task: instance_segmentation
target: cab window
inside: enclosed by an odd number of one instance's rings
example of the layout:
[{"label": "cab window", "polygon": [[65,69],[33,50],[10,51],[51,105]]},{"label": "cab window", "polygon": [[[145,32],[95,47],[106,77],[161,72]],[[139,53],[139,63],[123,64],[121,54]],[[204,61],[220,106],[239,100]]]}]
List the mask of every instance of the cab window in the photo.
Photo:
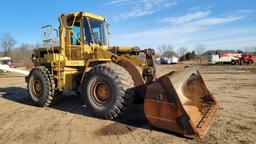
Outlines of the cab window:
[{"label": "cab window", "polygon": [[79,41],[80,41],[80,33],[81,35],[80,28],[80,23],[74,23],[76,24],[72,27],[71,38],[71,45],[81,45]]}]

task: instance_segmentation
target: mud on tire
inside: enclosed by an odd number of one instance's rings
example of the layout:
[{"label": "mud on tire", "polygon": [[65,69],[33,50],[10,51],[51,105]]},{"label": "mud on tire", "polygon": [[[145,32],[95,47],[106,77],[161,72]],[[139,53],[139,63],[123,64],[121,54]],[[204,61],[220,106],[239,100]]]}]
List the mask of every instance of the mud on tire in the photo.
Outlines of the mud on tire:
[{"label": "mud on tire", "polygon": [[39,66],[32,69],[28,77],[28,87],[30,95],[30,96],[35,103],[39,106],[45,107],[50,105],[52,103],[54,96],[55,85],[53,77],[50,72],[46,67],[42,66]]},{"label": "mud on tire", "polygon": [[85,103],[96,116],[105,119],[114,119],[120,116],[124,112],[133,104],[135,92],[134,91],[134,83],[129,73],[122,67],[118,65],[114,64],[101,64],[92,68],[87,74],[82,86],[81,95],[84,99]]}]

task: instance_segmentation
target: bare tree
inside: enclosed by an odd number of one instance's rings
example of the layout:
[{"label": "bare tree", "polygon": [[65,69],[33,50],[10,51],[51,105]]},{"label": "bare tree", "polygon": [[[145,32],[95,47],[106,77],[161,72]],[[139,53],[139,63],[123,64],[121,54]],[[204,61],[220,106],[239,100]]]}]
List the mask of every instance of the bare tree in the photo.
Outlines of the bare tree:
[{"label": "bare tree", "polygon": [[256,45],[253,49],[253,53],[256,57]]},{"label": "bare tree", "polygon": [[9,34],[4,34],[0,36],[0,45],[4,53],[4,56],[8,56],[11,50],[14,46],[16,43],[15,39]]},{"label": "bare tree", "polygon": [[21,67],[31,68],[33,65],[32,60],[31,62],[31,57],[32,51],[35,47],[35,45],[27,44],[21,44],[21,45],[15,48],[15,50],[12,50],[9,54],[9,56],[11,56],[16,66]]},{"label": "bare tree", "polygon": [[244,48],[244,52],[255,52],[256,51],[256,47],[250,46],[252,47],[246,47]]},{"label": "bare tree", "polygon": [[253,49],[253,54],[256,55],[256,46],[254,46]]},{"label": "bare tree", "polygon": [[187,53],[188,49],[185,47],[180,47],[177,52],[179,55],[179,56],[183,56]]},{"label": "bare tree", "polygon": [[206,46],[203,44],[198,44],[200,45],[196,45],[195,48],[196,53],[201,56],[205,51],[206,50]]},{"label": "bare tree", "polygon": [[173,45],[172,47],[169,43],[169,45],[164,44],[160,46],[159,45],[158,50],[160,55],[163,56],[164,54],[165,53],[169,51],[173,51]]}]

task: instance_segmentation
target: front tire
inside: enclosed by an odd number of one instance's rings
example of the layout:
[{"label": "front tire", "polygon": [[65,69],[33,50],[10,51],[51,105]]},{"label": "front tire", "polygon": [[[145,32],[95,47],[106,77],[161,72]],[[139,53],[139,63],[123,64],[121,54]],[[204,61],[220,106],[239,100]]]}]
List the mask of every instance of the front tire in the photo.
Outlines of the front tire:
[{"label": "front tire", "polygon": [[118,65],[114,64],[101,64],[92,68],[87,74],[84,80],[82,93],[81,94],[84,99],[86,104],[96,116],[105,119],[114,119],[118,117],[125,111],[133,104],[135,92],[134,91],[134,83],[129,73],[122,67]]},{"label": "front tire", "polygon": [[28,87],[30,95],[30,96],[32,99],[38,106],[45,107],[49,106],[52,102],[54,97],[55,87],[55,85],[53,77],[50,72],[47,68],[42,66],[38,66],[38,67],[33,68],[30,73],[28,79]]}]

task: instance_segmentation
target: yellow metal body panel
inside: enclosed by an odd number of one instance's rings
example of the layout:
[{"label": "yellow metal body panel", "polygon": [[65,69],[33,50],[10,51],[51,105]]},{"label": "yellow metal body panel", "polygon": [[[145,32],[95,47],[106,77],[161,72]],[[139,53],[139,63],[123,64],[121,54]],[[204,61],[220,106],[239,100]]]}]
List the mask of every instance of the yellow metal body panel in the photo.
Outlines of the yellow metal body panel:
[{"label": "yellow metal body panel", "polygon": [[64,59],[65,59],[63,55],[55,53],[52,53],[44,55],[44,59],[45,58],[47,63],[49,63],[57,61],[64,61]]},{"label": "yellow metal body panel", "polygon": [[74,79],[77,73],[79,73],[77,69],[75,68],[64,67],[63,75],[64,75],[62,83],[62,89],[69,90],[73,90],[75,89],[75,85],[74,81],[75,83]]},{"label": "yellow metal body panel", "polygon": [[133,47],[123,46],[119,46],[117,47],[113,47],[113,49],[119,52],[125,52],[123,53],[128,52],[129,52],[134,49],[138,47]]},{"label": "yellow metal body panel", "polygon": [[85,66],[85,62],[82,60],[67,60],[63,63],[65,63],[65,66],[78,67]]}]

